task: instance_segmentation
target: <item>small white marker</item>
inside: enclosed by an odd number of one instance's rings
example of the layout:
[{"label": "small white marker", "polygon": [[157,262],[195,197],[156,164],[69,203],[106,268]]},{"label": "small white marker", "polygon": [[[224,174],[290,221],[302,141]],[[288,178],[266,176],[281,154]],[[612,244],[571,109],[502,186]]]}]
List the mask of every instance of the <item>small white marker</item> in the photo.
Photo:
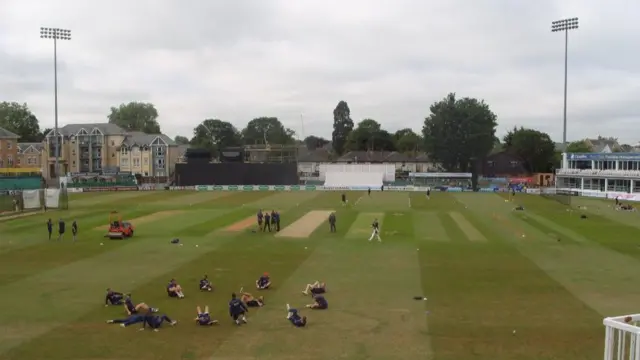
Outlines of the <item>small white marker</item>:
[{"label": "small white marker", "polygon": [[421,250],[419,249],[418,247],[417,251]]},{"label": "small white marker", "polygon": [[305,250],[309,248],[305,247]]},{"label": "small white marker", "polygon": [[199,247],[199,245],[195,245],[195,247]]},{"label": "small white marker", "polygon": [[513,330],[513,334],[515,335],[516,334],[516,330]]},{"label": "small white marker", "polygon": [[101,246],[105,244],[101,243],[100,243]]},{"label": "small white marker", "polygon": [[522,234],[522,237],[525,238],[527,236],[524,234]]}]

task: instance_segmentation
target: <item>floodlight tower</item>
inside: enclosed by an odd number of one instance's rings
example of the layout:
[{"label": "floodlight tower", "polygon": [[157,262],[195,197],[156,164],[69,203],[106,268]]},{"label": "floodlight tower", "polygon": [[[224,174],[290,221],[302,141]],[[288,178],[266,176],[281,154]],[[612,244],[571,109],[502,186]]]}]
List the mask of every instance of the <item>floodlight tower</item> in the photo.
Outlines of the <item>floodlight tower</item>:
[{"label": "floodlight tower", "polygon": [[563,145],[566,149],[567,143],[567,78],[568,56],[568,34],[570,30],[578,29],[579,25],[579,19],[576,17],[554,21],[552,22],[551,31],[554,32],[564,32],[565,36],[565,45],[564,68],[564,94],[563,117]]},{"label": "floodlight tower", "polygon": [[67,29],[44,27],[40,27],[40,37],[44,39],[53,39],[54,61],[54,133],[56,141],[55,144],[55,175],[57,179],[60,176],[59,161],[61,147],[60,138],[58,131],[58,92],[57,59],[57,41],[62,40],[66,41],[71,40],[71,30]]}]

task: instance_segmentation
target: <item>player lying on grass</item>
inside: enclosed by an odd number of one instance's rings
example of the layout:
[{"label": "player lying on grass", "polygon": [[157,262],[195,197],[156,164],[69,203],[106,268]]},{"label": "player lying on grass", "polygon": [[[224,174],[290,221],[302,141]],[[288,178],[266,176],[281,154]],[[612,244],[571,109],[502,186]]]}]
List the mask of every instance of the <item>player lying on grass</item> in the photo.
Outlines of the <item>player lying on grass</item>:
[{"label": "player lying on grass", "polygon": [[135,306],[132,300],[131,295],[132,294],[126,294],[124,302],[124,306],[125,310],[128,315],[132,315],[137,314],[141,312],[158,312],[158,308],[153,308],[147,305],[146,303],[142,302],[136,305]]},{"label": "player lying on grass", "polygon": [[114,291],[110,288],[107,288],[106,292],[105,303],[105,307],[111,305],[120,305],[123,303],[123,299],[124,295],[122,293]]},{"label": "player lying on grass", "polygon": [[303,294],[307,295],[311,294],[314,295],[318,294],[322,294],[326,292],[326,283],[317,281],[316,282],[311,284],[307,284],[304,291],[303,290]]},{"label": "player lying on grass", "polygon": [[184,293],[183,295],[182,287],[178,284],[177,283],[175,279],[171,279],[167,286],[167,293],[169,297],[175,297],[180,299],[184,298]]},{"label": "player lying on grass", "polygon": [[147,326],[157,332],[164,322],[168,322],[171,326],[175,326],[177,323],[177,321],[172,320],[166,315],[155,315],[151,312],[147,312],[144,318],[143,323],[143,327],[139,331],[145,330]]},{"label": "player lying on grass", "polygon": [[241,301],[248,307],[260,307],[264,306],[264,297],[260,296],[256,299],[252,294],[245,292],[243,292],[241,288],[240,295],[241,293]]},{"label": "player lying on grass", "polygon": [[199,285],[200,290],[203,291],[212,291],[213,289],[211,282],[208,280],[208,276],[204,274],[204,278],[200,280]]},{"label": "player lying on grass", "polygon": [[320,295],[314,295],[313,298],[314,299],[314,303],[306,305],[306,307],[312,309],[323,310],[328,308],[328,303],[324,296]]},{"label": "player lying on grass", "polygon": [[107,320],[108,325],[109,324],[120,324],[121,327],[126,327],[133,324],[140,323],[144,321],[146,315],[140,314],[135,314],[123,319],[119,319]]},{"label": "player lying on grass", "polygon": [[287,312],[287,318],[294,326],[298,327],[302,327],[306,326],[307,320],[306,316],[300,316],[297,310],[298,309],[295,309],[291,308],[289,304],[286,304]]},{"label": "player lying on grass", "polygon": [[242,321],[242,323],[247,323],[246,317],[246,313],[249,311],[247,306],[241,301],[237,297],[235,293],[232,293],[230,302],[229,303],[229,313],[236,325],[240,325]]},{"label": "player lying on grass", "polygon": [[264,290],[268,289],[271,285],[271,281],[268,273],[266,272],[257,280],[256,281],[256,288],[260,290]]},{"label": "player lying on grass", "polygon": [[194,319],[198,325],[205,326],[210,326],[218,323],[218,321],[214,320],[210,317],[209,310],[208,306],[205,306],[204,313],[201,309],[200,306],[197,306],[197,317]]}]

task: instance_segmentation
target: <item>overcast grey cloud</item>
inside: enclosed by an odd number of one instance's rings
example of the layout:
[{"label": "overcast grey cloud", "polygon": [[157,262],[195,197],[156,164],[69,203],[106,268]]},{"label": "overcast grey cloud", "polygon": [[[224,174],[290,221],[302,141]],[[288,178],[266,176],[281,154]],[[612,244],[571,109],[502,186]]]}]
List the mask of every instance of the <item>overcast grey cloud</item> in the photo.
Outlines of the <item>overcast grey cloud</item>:
[{"label": "overcast grey cloud", "polygon": [[640,122],[640,52],[636,45],[640,30],[640,2],[636,0],[541,0],[537,1],[491,0],[343,0],[308,1],[279,0],[189,1],[159,0],[113,1],[0,0],[0,100],[27,102],[46,128],[53,125],[53,80],[52,43],[39,38],[40,26],[71,28],[73,40],[59,45],[60,123],[104,122],[110,106],[131,101],[150,101],[159,109],[162,130],[170,135],[191,135],[193,127],[206,118],[219,118],[243,127],[250,118],[275,115],[287,126],[301,132],[300,114],[304,114],[304,133],[330,137],[333,109],[341,99],[348,102],[354,119],[375,118],[391,131],[409,126],[419,131],[432,103],[451,93],[484,99],[498,116],[501,134],[515,125],[534,127],[550,133],[556,141],[562,138],[563,65],[564,36],[549,31],[552,20],[575,16],[580,18],[580,29],[569,34],[569,139],[600,135],[620,137],[623,141],[636,144],[640,137],[630,126]]}]

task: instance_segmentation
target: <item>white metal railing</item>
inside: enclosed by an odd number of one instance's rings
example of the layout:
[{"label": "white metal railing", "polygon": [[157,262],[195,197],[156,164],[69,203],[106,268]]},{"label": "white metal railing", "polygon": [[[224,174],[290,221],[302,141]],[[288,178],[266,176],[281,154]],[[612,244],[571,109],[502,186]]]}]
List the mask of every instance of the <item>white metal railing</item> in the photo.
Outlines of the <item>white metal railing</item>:
[{"label": "white metal railing", "polygon": [[638,327],[640,319],[640,314],[629,315],[605,318],[602,323],[606,326],[604,349],[604,360],[640,360],[640,327]]},{"label": "white metal railing", "polygon": [[566,175],[589,176],[599,176],[601,177],[606,176],[619,177],[640,178],[640,171],[636,170],[608,170],[586,169],[557,169],[556,172],[557,175]]}]

